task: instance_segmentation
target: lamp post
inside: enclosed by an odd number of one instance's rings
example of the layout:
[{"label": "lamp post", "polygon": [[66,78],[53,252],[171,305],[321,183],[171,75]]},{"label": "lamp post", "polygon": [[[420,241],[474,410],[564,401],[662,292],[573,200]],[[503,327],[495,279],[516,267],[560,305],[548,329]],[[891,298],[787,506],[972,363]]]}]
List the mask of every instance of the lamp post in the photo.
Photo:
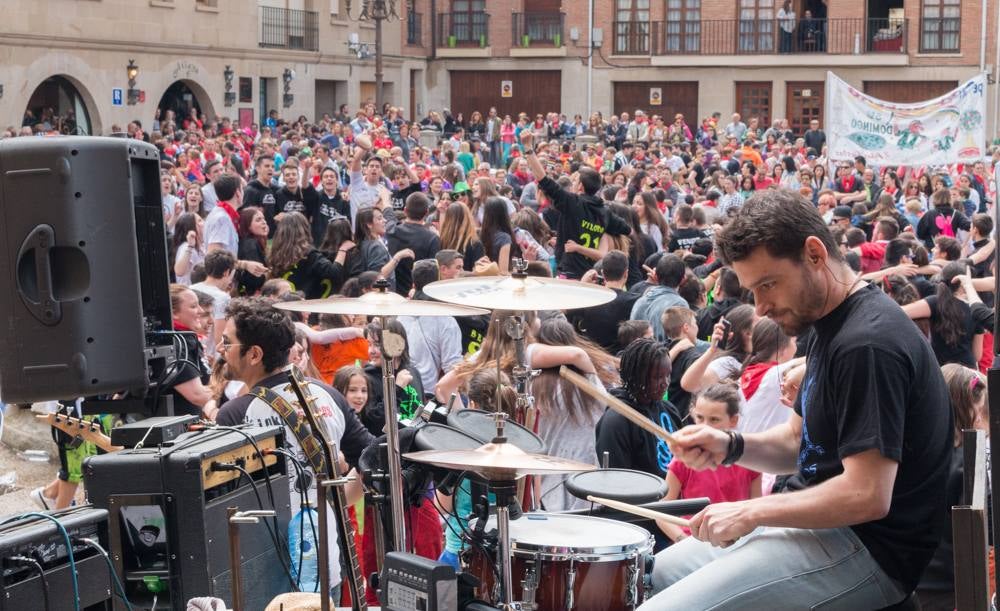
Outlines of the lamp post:
[{"label": "lamp post", "polygon": [[236,97],[233,88],[234,71],[232,69],[230,65],[226,65],[223,73],[224,77],[225,90],[224,97],[224,105],[229,107],[234,105]]},{"label": "lamp post", "polygon": [[282,74],[283,86],[283,108],[290,108],[294,102],[294,96],[291,92],[291,83],[294,79],[296,75],[294,70],[286,68]]},{"label": "lamp post", "polygon": [[139,91],[136,87],[139,68],[133,59],[129,59],[126,69],[128,82],[127,99],[128,106],[137,104],[139,97]]},{"label": "lamp post", "polygon": [[361,0],[361,11],[356,17],[351,14],[351,9],[352,0],[345,0],[346,14],[351,21],[373,21],[375,25],[375,71],[376,93],[376,112],[381,112],[383,101],[383,59],[382,36],[382,21],[397,21],[401,18],[396,11],[396,0]]}]

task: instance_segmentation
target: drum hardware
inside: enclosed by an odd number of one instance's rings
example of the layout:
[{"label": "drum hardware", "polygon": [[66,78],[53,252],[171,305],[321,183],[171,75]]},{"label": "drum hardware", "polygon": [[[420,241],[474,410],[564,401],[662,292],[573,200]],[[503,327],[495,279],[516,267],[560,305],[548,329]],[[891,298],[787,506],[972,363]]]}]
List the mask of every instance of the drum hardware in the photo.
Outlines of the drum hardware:
[{"label": "drum hardware", "polygon": [[575,607],[575,589],[577,576],[576,563],[576,557],[571,557],[569,561],[570,562],[569,569],[566,576],[566,589],[565,593],[566,609],[570,610]]},{"label": "drum hardware", "polygon": [[[404,315],[421,316],[462,316],[487,314],[485,310],[431,301],[409,300],[389,291],[389,283],[381,278],[375,284],[375,290],[358,298],[339,298],[275,303],[274,308],[301,312],[366,315],[378,317],[380,324],[380,344],[382,353],[383,391],[386,426],[388,471],[393,550],[405,552],[405,515],[399,438],[398,413],[396,402],[394,358],[400,356],[405,346],[405,339],[387,330],[387,317]],[[380,564],[384,557],[384,553],[379,558]]]},{"label": "drum hardware", "polygon": [[533,611],[536,607],[536,591],[538,587],[538,573],[537,569],[539,561],[537,560],[527,562],[527,568],[524,578],[521,583],[522,587],[522,602],[529,611]]},{"label": "drum hardware", "polygon": [[243,611],[243,588],[241,575],[242,561],[241,563],[239,524],[257,524],[260,517],[275,517],[275,510],[265,510],[239,511],[238,507],[227,507],[230,561],[232,584],[232,605],[233,611]]},{"label": "drum hardware", "polygon": [[493,310],[500,309],[523,312],[528,311],[561,310],[586,308],[604,304],[614,300],[616,294],[611,289],[578,281],[529,276],[521,273],[513,273],[509,276],[478,277],[472,276],[433,282],[424,287],[425,294],[434,299],[444,302]]},{"label": "drum hardware", "polygon": [[631,563],[626,566],[626,581],[628,585],[626,592],[626,605],[637,605],[639,601],[637,599],[638,590],[639,566],[638,564],[641,560],[637,553],[633,558]]}]

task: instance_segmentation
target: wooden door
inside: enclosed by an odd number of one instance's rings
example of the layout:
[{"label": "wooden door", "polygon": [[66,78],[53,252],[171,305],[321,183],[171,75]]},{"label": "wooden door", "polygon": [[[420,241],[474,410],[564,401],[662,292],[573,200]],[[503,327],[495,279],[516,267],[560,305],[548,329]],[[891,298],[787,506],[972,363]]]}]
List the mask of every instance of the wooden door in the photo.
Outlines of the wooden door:
[{"label": "wooden door", "polygon": [[557,13],[561,11],[562,0],[524,0],[523,4],[525,13]]},{"label": "wooden door", "polygon": [[372,82],[360,82],[360,106],[363,110],[364,105],[368,103],[376,104],[376,83]]},{"label": "wooden door", "polygon": [[758,118],[759,126],[763,129],[770,127],[772,114],[772,83],[768,81],[760,81],[756,82],[736,82],[736,94],[735,107],[745,123],[752,117]]},{"label": "wooden door", "polygon": [[927,101],[940,96],[958,87],[958,81],[864,81],[863,86],[864,93],[885,101],[897,103],[914,103]]},{"label": "wooden door", "polygon": [[[451,114],[462,112],[466,122],[474,110],[478,110],[485,116],[491,106],[496,107],[499,115],[509,114],[515,122],[519,112],[525,112],[533,119],[535,115],[559,111],[562,105],[561,96],[561,72],[557,70],[501,70],[491,71],[469,70],[449,70],[451,89]],[[511,81],[510,97],[502,97],[501,88],[504,81]]]},{"label": "wooden door", "polygon": [[[636,109],[644,110],[650,116],[655,114],[664,117],[664,122],[669,125],[676,113],[684,114],[685,122],[693,129],[698,123],[698,81],[672,81],[644,81],[640,82],[617,82],[613,83],[614,99],[613,107],[615,115],[626,111],[631,117]],[[660,88],[662,96],[660,105],[654,106],[650,104],[650,88]]]},{"label": "wooden door", "polygon": [[808,130],[810,121],[816,118],[823,126],[824,89],[825,85],[823,81],[814,82],[786,82],[786,116],[789,122],[791,129],[796,136],[800,136]]}]

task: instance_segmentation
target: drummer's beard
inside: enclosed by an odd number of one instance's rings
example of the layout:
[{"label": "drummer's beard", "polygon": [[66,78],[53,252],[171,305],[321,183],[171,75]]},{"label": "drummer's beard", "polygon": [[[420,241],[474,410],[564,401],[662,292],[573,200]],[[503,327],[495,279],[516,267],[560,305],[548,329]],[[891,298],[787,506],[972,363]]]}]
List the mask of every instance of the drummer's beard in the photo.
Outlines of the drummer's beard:
[{"label": "drummer's beard", "polygon": [[220,371],[223,378],[228,381],[236,381],[236,380],[227,361],[223,357],[219,357],[217,361],[220,365]]}]

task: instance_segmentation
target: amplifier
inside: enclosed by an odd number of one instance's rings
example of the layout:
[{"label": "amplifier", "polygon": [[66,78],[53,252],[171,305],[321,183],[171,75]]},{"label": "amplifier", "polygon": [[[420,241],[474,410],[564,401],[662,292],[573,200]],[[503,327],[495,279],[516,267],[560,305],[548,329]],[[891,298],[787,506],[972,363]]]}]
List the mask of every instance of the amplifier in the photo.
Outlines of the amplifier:
[{"label": "amplifier", "polygon": [[[241,552],[244,598],[247,608],[263,608],[275,595],[292,589],[283,569],[284,552],[280,557],[273,540],[283,541],[290,515],[289,482],[285,472],[284,456],[258,455],[258,451],[284,446],[283,427],[240,427],[238,431],[221,427],[186,433],[158,447],[147,447],[91,457],[84,462],[84,479],[89,499],[109,511],[109,536],[116,568],[124,578],[127,593],[134,609],[150,609],[155,595],[158,609],[186,610],[186,601],[197,596],[215,596],[231,603],[231,577],[227,529],[227,508],[236,507],[242,510],[275,509],[277,519],[261,519],[258,524],[241,526]],[[237,464],[251,475],[253,482],[237,470],[218,470],[220,464]],[[116,599],[115,609],[125,609]]]},{"label": "amplifier", "polygon": [[[42,608],[46,587],[51,611],[73,609],[71,572],[65,538],[54,522],[43,518],[29,516],[0,525],[0,608],[4,611],[19,611]],[[47,513],[59,521],[70,537],[77,575],[81,609],[92,611],[109,609],[113,585],[106,561],[95,549],[76,540],[84,538],[91,539],[108,549],[108,511],[89,506],[83,506]],[[24,557],[38,561],[44,572],[44,580],[33,565],[12,560],[16,557]]]},{"label": "amplifier", "polygon": [[190,425],[199,421],[196,415],[181,415],[177,416],[157,417],[147,418],[139,421],[118,426],[111,431],[111,445],[133,448],[141,443],[145,447],[154,447],[172,440],[187,432]]}]

